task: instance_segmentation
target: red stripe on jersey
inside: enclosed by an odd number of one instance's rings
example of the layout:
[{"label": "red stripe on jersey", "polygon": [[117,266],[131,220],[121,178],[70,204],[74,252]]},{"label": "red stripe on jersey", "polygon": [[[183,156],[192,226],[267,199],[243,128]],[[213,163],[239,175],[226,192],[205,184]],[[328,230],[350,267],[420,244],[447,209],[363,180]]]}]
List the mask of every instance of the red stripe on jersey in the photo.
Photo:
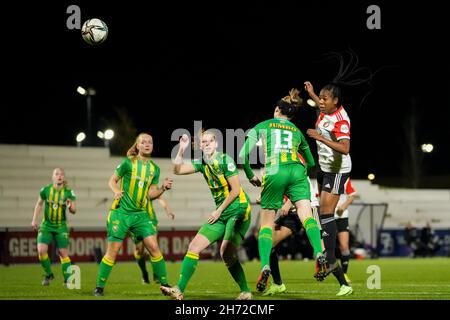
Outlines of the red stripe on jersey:
[{"label": "red stripe on jersey", "polygon": [[351,183],[351,179],[349,178],[345,184],[345,193],[350,196],[356,194],[356,190],[353,187]]},{"label": "red stripe on jersey", "polygon": [[297,155],[301,163],[305,166],[306,165],[306,161],[305,160],[299,152],[297,152]]},{"label": "red stripe on jersey", "polygon": [[342,104],[338,109],[329,115],[330,116],[334,116],[338,114],[342,111],[343,107]]},{"label": "red stripe on jersey", "polygon": [[320,113],[320,114],[316,122],[315,127],[318,128],[320,121],[324,118],[325,114],[324,113]]}]

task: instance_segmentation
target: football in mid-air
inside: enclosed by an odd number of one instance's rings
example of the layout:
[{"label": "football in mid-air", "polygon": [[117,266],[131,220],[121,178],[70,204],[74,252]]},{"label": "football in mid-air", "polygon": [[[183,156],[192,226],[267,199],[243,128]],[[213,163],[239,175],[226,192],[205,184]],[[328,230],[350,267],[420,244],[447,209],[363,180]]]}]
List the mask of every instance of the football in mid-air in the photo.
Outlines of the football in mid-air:
[{"label": "football in mid-air", "polygon": [[95,45],[99,44],[105,41],[108,35],[108,28],[106,24],[102,20],[95,18],[85,21],[81,29],[82,37],[88,44]]}]

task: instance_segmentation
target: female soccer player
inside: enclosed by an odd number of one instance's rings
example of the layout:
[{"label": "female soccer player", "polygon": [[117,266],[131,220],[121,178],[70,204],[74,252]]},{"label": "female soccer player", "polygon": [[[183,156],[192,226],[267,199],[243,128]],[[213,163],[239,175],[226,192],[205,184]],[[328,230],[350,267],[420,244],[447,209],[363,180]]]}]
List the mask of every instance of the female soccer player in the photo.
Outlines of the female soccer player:
[{"label": "female soccer player", "polygon": [[[350,119],[341,104],[342,99],[340,87],[335,84],[328,84],[321,90],[319,96],[314,93],[314,89],[310,81],[305,81],[305,88],[311,98],[315,101],[321,112],[316,123],[316,129],[307,129],[308,136],[316,140],[318,150],[320,170],[317,175],[318,186],[320,195],[320,216],[323,233],[322,233],[326,251],[326,257],[329,265],[325,276],[332,272],[340,283],[340,290],[337,295],[342,296],[352,294],[353,290],[349,285],[339,264],[336,260],[335,253],[337,228],[334,216],[335,210],[341,194],[344,193],[345,186],[350,175],[352,165],[350,155]],[[318,280],[324,280],[319,275]]]},{"label": "female soccer player", "polygon": [[[132,240],[135,244],[134,256],[137,262],[142,274],[142,280],[143,284],[149,284],[150,282],[149,276],[146,267],[146,262],[148,255],[143,244],[141,240],[137,239],[137,238],[131,231],[130,234]],[[151,221],[157,232],[158,232],[158,220],[155,212],[153,206],[153,200],[147,202],[147,211],[149,215]],[[166,199],[161,196],[157,200],[163,208],[166,214],[169,218],[173,220],[175,216],[171,210],[168,203]],[[153,273],[153,280],[157,283],[159,283],[159,279],[157,277],[155,273]]]},{"label": "female soccer player", "polygon": [[192,276],[198,263],[200,253],[210,245],[221,239],[220,254],[228,270],[239,287],[241,292],[237,298],[239,300],[250,300],[252,295],[248,287],[244,271],[237,257],[236,252],[250,225],[251,209],[249,198],[240,185],[236,164],[228,155],[217,151],[217,143],[215,135],[211,132],[206,131],[201,134],[200,147],[203,153],[202,159],[192,161],[192,163],[183,164],[183,155],[190,143],[187,135],[183,135],[179,144],[179,150],[174,162],[174,173],[178,175],[192,174],[196,172],[202,173],[210,189],[217,208],[209,216],[207,222],[200,229],[190,244],[181,266],[180,277],[177,285],[172,288],[160,288],[175,299],[180,300],[184,299],[184,293],[188,282]]},{"label": "female soccer player", "polygon": [[[172,181],[166,178],[162,186],[158,187],[160,169],[150,158],[153,148],[153,140],[151,135],[143,133],[137,137],[135,142],[127,152],[127,156],[117,168],[109,181],[109,187],[113,191],[115,199],[107,219],[108,244],[107,251],[101,262],[94,295],[99,296],[104,295],[104,288],[116,259],[117,254],[128,231],[132,232],[138,240],[142,240],[144,245],[151,255],[151,260],[156,274],[162,286],[168,286],[165,262],[156,238],[156,229],[149,217],[146,207],[148,201],[160,197],[164,192],[172,187]],[[121,180],[121,188],[116,187],[119,180]]]},{"label": "female soccer player", "polygon": [[[54,280],[54,275],[51,269],[51,262],[48,256],[48,247],[54,237],[57,246],[62,268],[63,275],[65,284],[70,275],[67,270],[71,264],[70,256],[68,256],[69,232],[66,221],[66,209],[68,208],[72,214],[76,214],[75,194],[67,185],[65,179],[65,171],[61,168],[54,168],[52,176],[52,184],[44,187],[40,190],[40,194],[35,207],[31,225],[34,230],[38,231],[37,244],[39,259],[42,266],[45,272],[45,277],[41,284],[48,287],[50,280]],[[45,212],[40,227],[38,221],[38,217],[41,210],[45,204]]]},{"label": "female soccer player", "polygon": [[298,157],[297,152],[301,154],[306,161],[307,167],[314,167],[314,161],[309,146],[300,130],[290,121],[298,108],[302,103],[298,89],[292,89],[287,96],[278,101],[274,111],[274,118],[261,122],[248,133],[248,137],[240,153],[240,157],[247,177],[251,183],[257,186],[262,184],[254,174],[249,164],[249,155],[259,139],[262,139],[265,152],[265,173],[263,177],[261,195],[261,208],[260,219],[261,225],[258,242],[261,262],[261,273],[257,281],[257,290],[261,292],[265,290],[270,273],[270,256],[273,242],[272,238],[276,211],[282,207],[284,194],[296,205],[298,215],[304,226],[313,248],[316,261],[316,274],[325,272],[324,268],[326,263],[322,250],[319,227],[317,221],[312,217],[310,201],[310,188],[307,178],[306,169]]}]

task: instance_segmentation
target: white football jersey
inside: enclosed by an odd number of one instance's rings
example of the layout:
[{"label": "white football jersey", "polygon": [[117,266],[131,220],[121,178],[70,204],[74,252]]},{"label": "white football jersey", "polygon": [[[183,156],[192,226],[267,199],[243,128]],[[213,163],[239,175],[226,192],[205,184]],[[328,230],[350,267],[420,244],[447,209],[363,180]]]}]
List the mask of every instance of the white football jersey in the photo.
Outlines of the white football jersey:
[{"label": "white football jersey", "polygon": [[[350,139],[350,120],[344,108],[341,106],[336,111],[329,115],[322,113],[321,112],[316,123],[316,129],[320,135],[329,140],[334,141],[338,141],[342,139]],[[345,155],[334,150],[316,139],[318,151],[320,168],[323,172],[334,173],[350,173],[352,165],[350,154]]]}]

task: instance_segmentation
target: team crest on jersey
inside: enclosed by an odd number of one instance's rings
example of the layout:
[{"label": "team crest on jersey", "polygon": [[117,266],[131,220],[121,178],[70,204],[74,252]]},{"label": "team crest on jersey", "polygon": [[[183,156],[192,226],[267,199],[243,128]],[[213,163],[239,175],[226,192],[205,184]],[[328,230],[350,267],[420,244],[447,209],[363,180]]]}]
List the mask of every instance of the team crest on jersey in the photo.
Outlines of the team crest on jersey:
[{"label": "team crest on jersey", "polygon": [[59,206],[58,203],[54,203],[52,206],[53,209],[56,210],[57,210]]},{"label": "team crest on jersey", "polygon": [[345,124],[343,124],[340,129],[342,133],[348,133],[349,131],[349,129],[347,125]]},{"label": "team crest on jersey", "polygon": [[139,188],[143,188],[144,184],[144,181],[140,181],[138,184]]},{"label": "team crest on jersey", "polygon": [[118,225],[114,225],[113,227],[113,231],[116,233],[118,230]]},{"label": "team crest on jersey", "polygon": [[228,170],[231,171],[235,171],[236,169],[236,165],[235,167],[234,163],[228,163]]},{"label": "team crest on jersey", "polygon": [[328,122],[324,122],[323,125],[323,127],[326,128],[330,125],[330,122],[326,121]]}]

